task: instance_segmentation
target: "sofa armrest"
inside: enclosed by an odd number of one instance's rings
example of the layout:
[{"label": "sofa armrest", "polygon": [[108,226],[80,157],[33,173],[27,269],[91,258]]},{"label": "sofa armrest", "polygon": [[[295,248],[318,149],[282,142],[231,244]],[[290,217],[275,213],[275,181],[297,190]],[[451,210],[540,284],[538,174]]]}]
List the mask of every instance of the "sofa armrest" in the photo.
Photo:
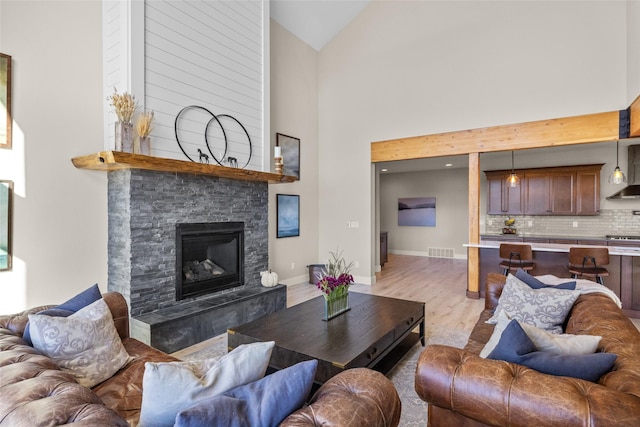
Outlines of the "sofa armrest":
[{"label": "sofa armrest", "polygon": [[439,345],[431,345],[424,350],[419,359],[415,379],[415,389],[420,398],[428,403],[454,412],[482,423],[495,426],[526,427],[535,425],[539,427],[552,426],[574,427],[593,426],[622,427],[636,424],[640,413],[640,398],[630,394],[608,388],[592,382],[566,377],[547,375],[517,364],[501,361],[487,360],[465,350]]},{"label": "sofa armrest", "polygon": [[129,312],[127,303],[123,295],[117,292],[108,292],[103,294],[103,298],[109,307],[110,311],[111,311],[114,323],[121,339],[129,338]]},{"label": "sofa armrest", "polygon": [[494,309],[498,304],[499,299],[501,295],[503,288],[506,282],[506,277],[503,275],[495,273],[489,273],[486,280],[485,285],[485,309]]},{"label": "sofa armrest", "polygon": [[311,400],[310,404],[295,412],[285,419],[281,425],[286,427],[313,426],[325,425],[330,426],[355,427],[394,427],[399,424],[401,409],[401,402],[393,383],[381,373],[365,368],[354,368],[342,372],[330,379],[320,387]]}]

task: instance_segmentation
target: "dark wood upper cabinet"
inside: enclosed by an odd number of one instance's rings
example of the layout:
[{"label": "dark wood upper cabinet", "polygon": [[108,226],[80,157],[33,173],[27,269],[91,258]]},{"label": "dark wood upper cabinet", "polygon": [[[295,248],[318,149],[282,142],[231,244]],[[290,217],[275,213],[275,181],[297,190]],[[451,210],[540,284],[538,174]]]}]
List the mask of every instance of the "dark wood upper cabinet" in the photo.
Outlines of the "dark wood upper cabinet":
[{"label": "dark wood upper cabinet", "polygon": [[485,171],[488,183],[487,200],[487,214],[528,215],[598,215],[600,199],[600,171],[603,164],[527,169],[515,171],[521,178],[520,186],[515,188],[508,187],[505,180],[511,171]]},{"label": "dark wood upper cabinet", "polygon": [[510,173],[505,174],[501,172],[497,174],[492,174],[487,172],[488,189],[487,194],[487,214],[506,214],[521,215],[524,213],[523,209],[521,185],[513,188],[507,185],[506,180]]}]

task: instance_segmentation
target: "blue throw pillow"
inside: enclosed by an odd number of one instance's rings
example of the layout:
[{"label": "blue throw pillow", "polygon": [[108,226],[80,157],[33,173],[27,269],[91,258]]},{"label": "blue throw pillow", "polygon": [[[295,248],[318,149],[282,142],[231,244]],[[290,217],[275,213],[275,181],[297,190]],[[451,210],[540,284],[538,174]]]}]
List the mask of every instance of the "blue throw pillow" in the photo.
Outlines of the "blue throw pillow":
[{"label": "blue throw pillow", "polygon": [[497,345],[489,355],[488,359],[502,360],[523,365],[543,373],[559,376],[567,376],[597,382],[600,377],[611,370],[617,357],[614,353],[597,353],[581,355],[554,355],[550,353],[538,351],[534,344],[516,320],[512,320],[505,329]]},{"label": "blue throw pillow", "polygon": [[[36,313],[55,317],[67,317],[79,310],[102,298],[98,285],[97,283],[93,285],[60,305]],[[28,321],[23,334],[23,338],[27,343],[28,345],[32,345],[30,334],[30,326]]]},{"label": "blue throw pillow", "polygon": [[556,285],[552,285],[546,284],[542,282],[522,269],[518,269],[515,276],[520,280],[526,284],[533,289],[547,288],[551,288],[569,290],[576,290],[576,281],[572,281],[566,282]]},{"label": "blue throw pillow", "polygon": [[210,425],[231,427],[258,426],[264,427],[277,426],[290,414],[302,406],[312,387],[317,367],[317,360],[309,360],[292,366],[274,373],[254,382],[233,389],[201,402],[179,413],[176,417],[175,427],[200,427]]}]

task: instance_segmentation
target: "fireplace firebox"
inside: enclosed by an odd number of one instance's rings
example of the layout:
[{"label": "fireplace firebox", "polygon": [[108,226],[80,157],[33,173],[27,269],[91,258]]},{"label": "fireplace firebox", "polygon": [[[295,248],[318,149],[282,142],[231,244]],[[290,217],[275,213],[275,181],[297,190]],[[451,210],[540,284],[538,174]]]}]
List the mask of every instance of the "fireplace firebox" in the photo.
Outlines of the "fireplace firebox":
[{"label": "fireplace firebox", "polygon": [[188,223],[176,225],[176,297],[177,301],[244,285],[244,222],[216,222],[214,223]]}]

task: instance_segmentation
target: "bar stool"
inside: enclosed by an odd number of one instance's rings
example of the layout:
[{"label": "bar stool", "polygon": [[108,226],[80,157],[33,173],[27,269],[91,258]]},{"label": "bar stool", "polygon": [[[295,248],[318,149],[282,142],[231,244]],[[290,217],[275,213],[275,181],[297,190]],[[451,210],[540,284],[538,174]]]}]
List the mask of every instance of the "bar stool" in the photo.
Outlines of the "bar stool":
[{"label": "bar stool", "polygon": [[502,260],[499,265],[503,270],[503,273],[506,277],[510,271],[514,271],[520,269],[527,271],[529,271],[535,268],[536,264],[530,261],[533,259],[531,246],[526,244],[515,244],[501,243],[499,250],[499,256]]},{"label": "bar stool", "polygon": [[609,255],[608,248],[598,247],[571,247],[569,250],[569,264],[567,267],[573,278],[581,278],[582,276],[593,277],[599,284],[604,285],[603,277],[609,276],[608,270],[602,266],[609,265]]}]

